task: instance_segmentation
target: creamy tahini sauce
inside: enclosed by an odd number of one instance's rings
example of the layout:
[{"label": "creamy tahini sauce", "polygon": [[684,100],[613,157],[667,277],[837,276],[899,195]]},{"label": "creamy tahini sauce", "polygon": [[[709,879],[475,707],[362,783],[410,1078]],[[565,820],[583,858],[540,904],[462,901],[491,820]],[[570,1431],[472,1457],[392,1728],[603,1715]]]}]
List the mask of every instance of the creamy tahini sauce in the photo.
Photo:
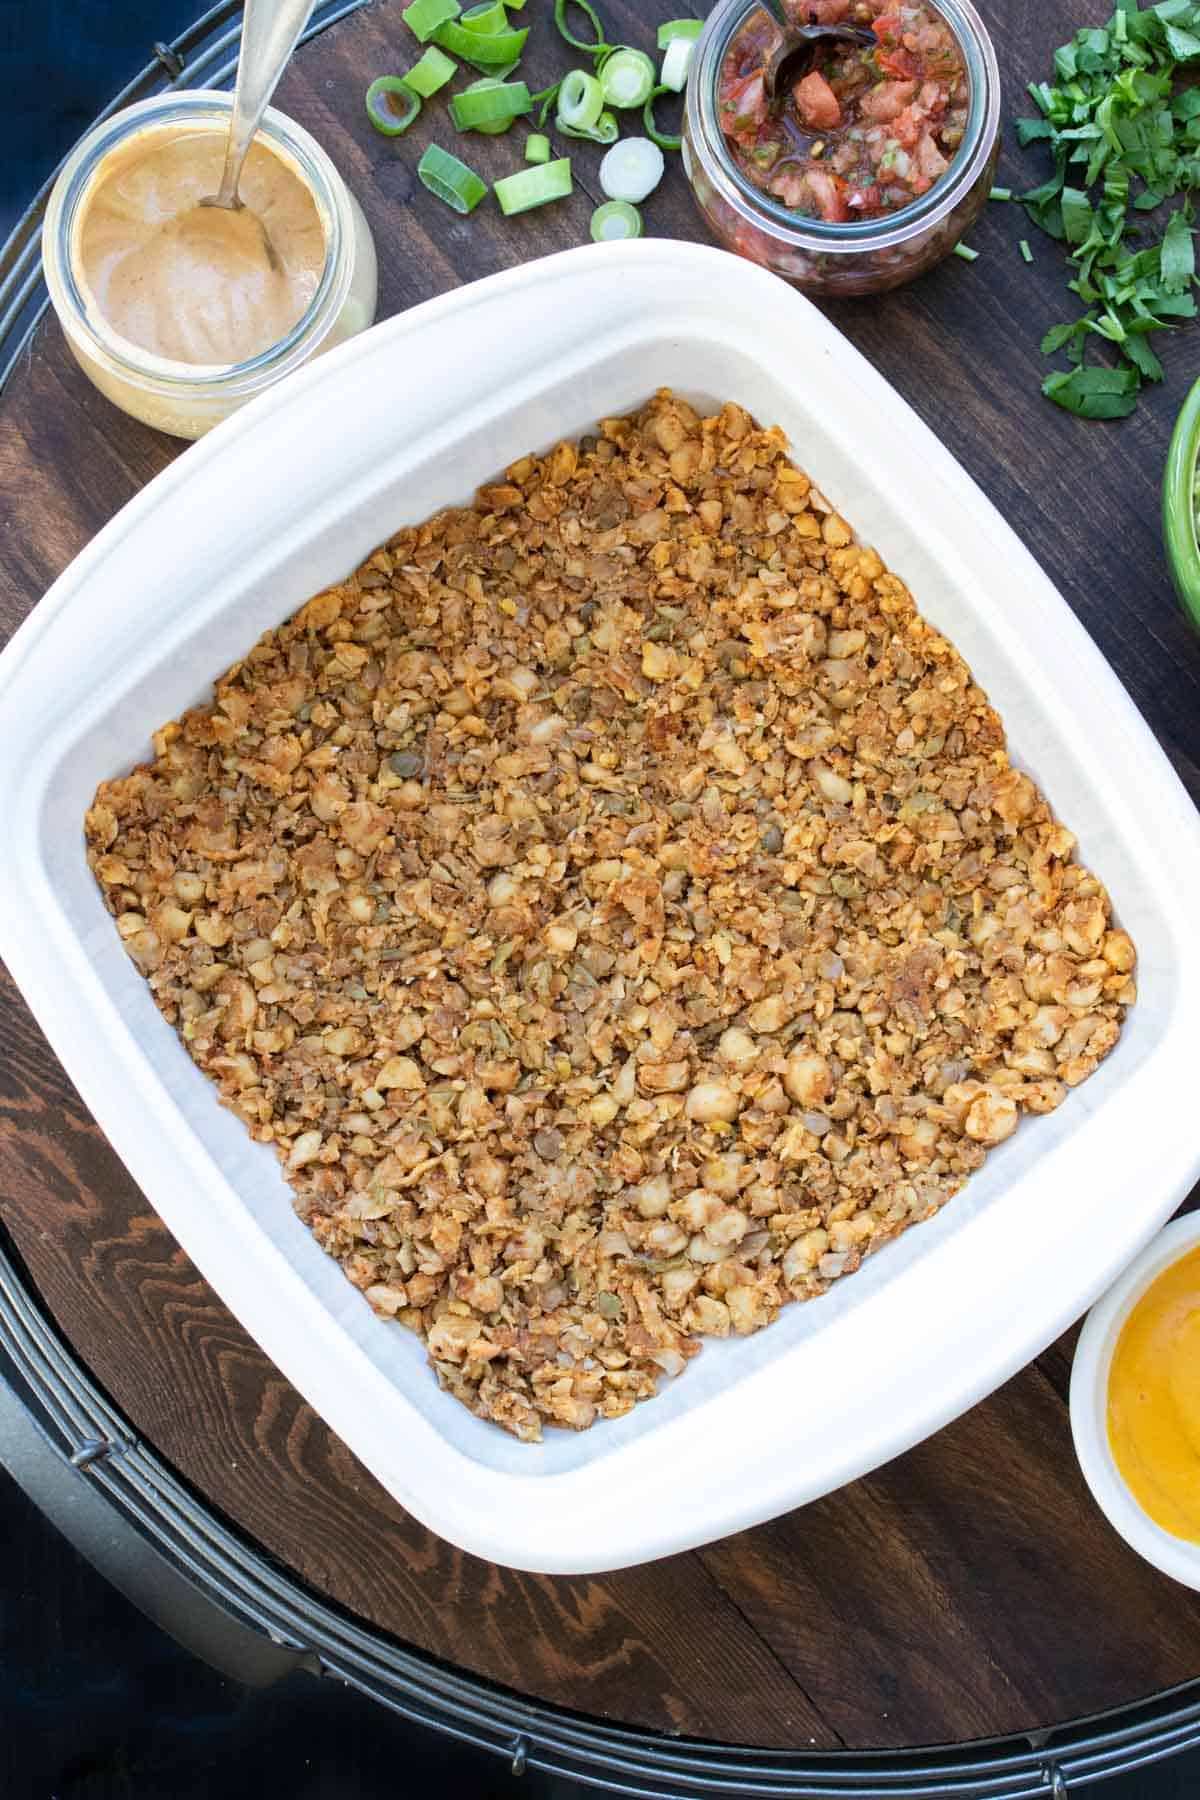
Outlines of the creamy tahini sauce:
[{"label": "creamy tahini sauce", "polygon": [[86,197],[77,239],[76,273],[115,333],[157,356],[196,365],[241,363],[280,341],[303,316],[318,286],[326,255],[325,235],[312,193],[290,166],[259,141],[250,148],[238,187],[243,206],[238,212],[199,204],[219,187],[225,144],[225,130],[179,132],[167,127],[148,130],[119,145],[100,165],[90,197]]}]

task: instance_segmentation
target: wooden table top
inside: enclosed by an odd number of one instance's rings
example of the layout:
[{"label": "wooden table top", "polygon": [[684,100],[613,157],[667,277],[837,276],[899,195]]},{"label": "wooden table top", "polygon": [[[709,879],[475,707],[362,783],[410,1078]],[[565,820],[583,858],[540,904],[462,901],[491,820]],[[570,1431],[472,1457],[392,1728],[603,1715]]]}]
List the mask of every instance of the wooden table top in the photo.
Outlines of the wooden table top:
[{"label": "wooden table top", "polygon": [[[1093,1508],[1072,1456],[1066,1403],[1070,1344],[1060,1344],[959,1422],[884,1469],[803,1511],[703,1550],[612,1576],[548,1579],[496,1569],[452,1549],[407,1518],[301,1400],[188,1263],[93,1125],[6,976],[0,989],[0,1213],[53,1315],[133,1425],[223,1513],[321,1593],[407,1643],[518,1691],[613,1721],[762,1747],[913,1747],[1034,1730],[1113,1708],[1200,1676],[1200,1601],[1140,1563]],[[1193,795],[1200,796],[1200,653],[1171,595],[1158,534],[1158,483],[1171,423],[1191,377],[1195,333],[1167,345],[1168,381],[1122,426],[1080,423],[1040,399],[1040,335],[1066,313],[1063,258],[1042,238],[1027,268],[1016,247],[1029,228],[1015,208],[993,207],[972,235],[979,262],[952,261],[905,292],[830,308],[834,320],[909,399],[1020,530],[1125,681]],[[364,202],[382,264],[381,317],[505,265],[585,240],[599,152],[581,145],[573,200],[508,222],[489,206],[460,222],[421,190],[413,173],[432,120],[451,141],[439,102],[405,139],[376,137],[363,116],[362,93],[372,76],[404,67],[413,49],[396,0],[378,0],[300,52],[277,101],[323,143]],[[9,635],[72,556],[181,446],[119,415],[85,381],[47,319],[0,401],[0,633]],[[1081,21],[1101,23],[1109,0],[983,0],[1006,77],[1006,117],[1022,110],[1024,81],[1048,74],[1052,49]],[[652,234],[704,237],[678,166],[645,208]],[[599,0],[613,35],[650,45],[652,24],[680,11],[680,0]],[[539,0],[531,0],[528,81],[542,85],[570,65]],[[473,138],[470,159],[489,175],[515,166],[513,142]],[[999,180],[1029,186],[1036,163],[1009,143]]]}]

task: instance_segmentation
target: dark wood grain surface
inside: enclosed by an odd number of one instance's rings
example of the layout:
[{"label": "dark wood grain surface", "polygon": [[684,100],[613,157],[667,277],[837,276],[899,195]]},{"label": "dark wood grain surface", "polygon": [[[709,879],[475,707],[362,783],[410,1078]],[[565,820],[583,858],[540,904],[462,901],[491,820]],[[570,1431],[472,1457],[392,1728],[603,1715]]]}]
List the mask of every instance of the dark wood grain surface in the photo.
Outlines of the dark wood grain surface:
[{"label": "dark wood grain surface", "polygon": [[[1031,1730],[1115,1707],[1200,1675],[1200,1600],[1156,1575],[1125,1549],[1090,1503],[1072,1455],[1065,1398],[1070,1344],[1059,1345],[971,1414],[886,1469],[797,1514],[694,1554],[614,1576],[548,1580],[499,1570],[449,1548],[406,1517],[294,1393],[187,1262],[94,1127],[6,977],[0,980],[0,1213],[54,1315],[139,1430],[224,1513],[319,1591],[406,1642],[521,1691],[616,1721],[762,1746],[909,1747]],[[1200,653],[1172,598],[1158,534],[1158,482],[1171,422],[1191,377],[1200,335],[1182,332],[1167,349],[1168,383],[1122,426],[1083,425],[1040,400],[1038,340],[1067,302],[1060,254],[1042,239],[1028,268],[1016,248],[1028,228],[1017,209],[994,206],[973,234],[978,263],[951,262],[908,291],[830,309],[836,321],[933,426],[1022,532],[1122,676],[1194,796],[1200,796]],[[411,59],[398,0],[379,0],[300,53],[277,102],[325,144],[364,203],[380,250],[383,316],[470,278],[585,239],[599,153],[582,146],[573,201],[507,222],[489,206],[458,222],[418,186],[413,173],[432,119],[452,141],[439,103],[407,138],[388,142],[371,133],[361,107],[366,81]],[[0,401],[0,629],[6,637],[91,534],[182,447],[121,417],[90,388],[47,321]],[[1087,0],[993,0],[985,8],[1006,74],[1009,114],[1020,109],[1024,81],[1047,74],[1051,49],[1078,23],[1100,23],[1110,7]],[[651,233],[704,236],[678,166],[645,209]],[[678,13],[681,0],[603,1],[614,35],[649,44],[651,21]],[[530,0],[529,82],[549,81],[569,65],[546,20],[547,0]],[[514,142],[472,138],[470,157],[490,177],[517,163]],[[999,179],[1028,186],[1037,162],[1009,145]]]}]

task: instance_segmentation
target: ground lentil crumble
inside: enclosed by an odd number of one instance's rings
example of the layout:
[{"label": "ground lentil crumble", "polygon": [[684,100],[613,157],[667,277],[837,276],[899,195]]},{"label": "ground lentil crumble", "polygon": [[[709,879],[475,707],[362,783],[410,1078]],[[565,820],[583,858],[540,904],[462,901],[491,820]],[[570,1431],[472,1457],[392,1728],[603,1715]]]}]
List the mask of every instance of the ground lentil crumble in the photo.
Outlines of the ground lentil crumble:
[{"label": "ground lentil crumble", "polygon": [[377,1312],[418,1330],[448,1391],[524,1439],[621,1415],[683,1369],[703,1337],[750,1333],[857,1268],[865,1255],[944,1204],[1026,1112],[1052,1111],[1113,1046],[1133,990],[1134,947],[1031,779],[1009,765],[1001,722],[951,644],[921,618],[904,586],[788,460],[785,439],[730,403],[706,419],[664,390],[636,417],[605,419],[596,436],[521,459],[468,506],[400,531],[346,582],[318,595],[217,681],[214,700],[154,735],[154,761],[101,786],[86,820],[89,859],[127,949],[193,1057],[256,1137],[277,1149],[301,1216]]}]

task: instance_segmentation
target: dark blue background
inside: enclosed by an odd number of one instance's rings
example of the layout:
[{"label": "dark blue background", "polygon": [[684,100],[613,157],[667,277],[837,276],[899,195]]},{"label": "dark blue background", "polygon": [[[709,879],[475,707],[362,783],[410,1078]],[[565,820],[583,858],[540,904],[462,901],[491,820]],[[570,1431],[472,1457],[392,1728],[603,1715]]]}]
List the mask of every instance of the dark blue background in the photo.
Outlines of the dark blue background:
[{"label": "dark blue background", "polygon": [[[246,1690],[203,1667],[145,1621],[78,1557],[0,1472],[0,1800],[256,1800],[282,1791],[292,1800],[390,1800],[463,1793],[479,1800],[518,1794],[522,1800],[582,1800],[589,1791],[532,1774],[513,1782],[498,1761],[410,1728],[353,1693],[301,1674],[265,1693]],[[206,0],[93,0],[0,0],[0,240],[95,114],[151,59],[154,40],[170,41],[202,12]],[[1104,1787],[1073,1792],[1072,1800],[1196,1800],[1200,1793],[1199,1753]]]},{"label": "dark blue background", "polygon": [[154,41],[173,39],[204,10],[208,0],[31,0],[0,0],[0,239],[4,235],[67,150],[129,79],[152,59]]}]

